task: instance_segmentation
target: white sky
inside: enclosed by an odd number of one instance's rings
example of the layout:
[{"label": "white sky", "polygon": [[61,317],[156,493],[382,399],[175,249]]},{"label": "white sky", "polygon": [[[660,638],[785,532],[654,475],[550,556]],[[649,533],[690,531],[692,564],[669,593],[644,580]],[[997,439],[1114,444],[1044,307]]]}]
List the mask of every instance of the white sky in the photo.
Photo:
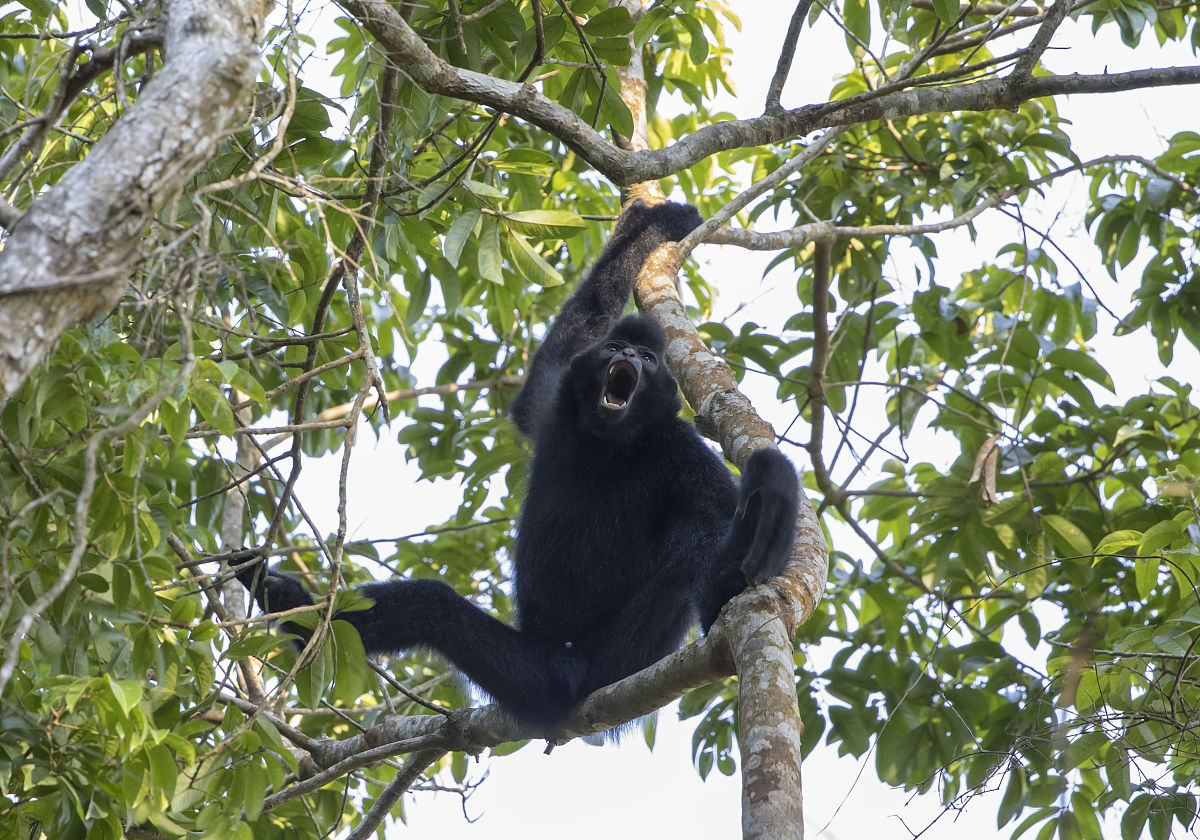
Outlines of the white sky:
[{"label": "white sky", "polygon": [[[651,754],[636,731],[623,744],[598,748],[575,742],[543,756],[540,741],[511,756],[471,764],[471,779],[489,776],[465,805],[451,793],[424,793],[404,798],[409,826],[389,828],[388,837],[436,836],[444,840],[567,836],[580,840],[618,836],[724,838],[740,836],[739,778],[713,774],[702,783],[689,758],[693,722],[679,722],[672,706],[659,713],[658,745]],[[996,796],[974,800],[963,814],[943,814],[936,796],[914,797],[877,782],[870,752],[860,761],[836,758],[836,747],[819,746],[804,764],[807,837],[906,840],[937,820],[923,837],[929,840],[1009,835],[995,829]],[[459,498],[454,486],[419,483],[394,440],[374,444],[370,434],[362,435],[351,468],[350,537],[415,532],[450,515]],[[1186,90],[1154,89],[1125,94],[1079,97],[1060,102],[1061,111],[1076,124],[1070,131],[1077,153],[1084,158],[1104,153],[1158,154],[1175,131],[1198,128],[1194,109],[1179,106],[1194,95]],[[754,301],[737,319],[777,325],[794,309],[794,274],[784,269],[759,282],[767,257],[706,246],[698,256],[721,293],[717,312],[730,313],[743,301]],[[740,117],[758,113],[793,3],[768,0],[754,4],[734,4],[743,16],[743,33],[730,38],[740,98],[726,105]],[[1046,59],[1061,72],[1097,72],[1194,63],[1192,55],[1181,48],[1162,54],[1149,35],[1130,66],[1118,66],[1127,49],[1111,34],[1093,38],[1086,25],[1069,25],[1054,43],[1072,45]],[[1125,272],[1118,286],[1088,255],[1090,238],[1082,226],[1086,190],[1077,184],[1055,193],[1056,207],[1067,207],[1056,227],[1056,240],[1080,261],[1099,294],[1118,314],[1126,312],[1141,268]],[[830,31],[803,33],[784,105],[824,100],[835,69],[842,66],[841,36]],[[993,244],[1013,240],[1014,223],[998,214],[977,221],[985,246],[970,242],[964,233],[938,235],[942,283],[961,267],[973,267]],[[1133,354],[1127,337],[1117,350],[1102,326],[1097,348],[1115,351],[1103,357],[1124,399],[1161,373],[1148,337]],[[335,528],[335,504],[318,503],[337,485],[335,460],[308,465],[299,491],[324,528]],[[762,414],[780,429],[792,418],[774,399],[774,383],[748,376],[745,388]],[[1200,368],[1195,352],[1181,353],[1170,373],[1186,381]],[[937,460],[930,447],[909,441],[913,457]],[[1060,261],[1065,284],[1077,280]],[[1080,248],[1071,249],[1074,236],[1083,237]],[[378,489],[395,488],[390,498]]]}]

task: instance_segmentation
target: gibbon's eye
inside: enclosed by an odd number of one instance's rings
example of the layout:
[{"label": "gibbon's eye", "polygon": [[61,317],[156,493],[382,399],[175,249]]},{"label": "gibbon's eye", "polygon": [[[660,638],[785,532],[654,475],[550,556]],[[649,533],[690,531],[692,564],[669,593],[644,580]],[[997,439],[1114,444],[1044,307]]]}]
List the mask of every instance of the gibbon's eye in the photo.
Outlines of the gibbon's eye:
[{"label": "gibbon's eye", "polygon": [[649,363],[656,363],[656,357],[651,353],[647,351],[643,351],[642,356],[643,360]]},{"label": "gibbon's eye", "polygon": [[603,349],[607,352],[617,352],[621,350],[621,345],[615,342],[609,342],[604,345]]}]

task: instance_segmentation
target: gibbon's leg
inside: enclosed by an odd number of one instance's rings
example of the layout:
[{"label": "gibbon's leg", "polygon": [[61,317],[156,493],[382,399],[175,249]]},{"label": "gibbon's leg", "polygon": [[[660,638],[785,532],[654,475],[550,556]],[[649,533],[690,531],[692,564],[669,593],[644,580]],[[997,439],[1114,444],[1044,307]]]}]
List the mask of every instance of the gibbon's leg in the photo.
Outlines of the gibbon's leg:
[{"label": "gibbon's leg", "polygon": [[[364,585],[358,592],[375,603],[367,609],[339,612],[334,618],[347,621],[358,630],[367,654],[392,653],[421,647],[437,652],[517,718],[546,724],[561,716],[576,700],[587,667],[578,651],[517,630],[479,609],[439,580],[398,580]],[[314,603],[310,594],[296,578],[267,568],[265,563],[237,573],[264,611],[281,611]],[[283,628],[307,638],[308,631],[287,621]]]},{"label": "gibbon's leg", "polygon": [[706,633],[726,602],[750,585],[761,583],[781,573],[786,565],[795,538],[796,514],[799,498],[799,483],[793,466],[777,449],[762,449],[753,453],[743,468],[738,504],[727,536],[719,553],[716,567],[707,571],[701,584],[699,600],[701,623]]}]

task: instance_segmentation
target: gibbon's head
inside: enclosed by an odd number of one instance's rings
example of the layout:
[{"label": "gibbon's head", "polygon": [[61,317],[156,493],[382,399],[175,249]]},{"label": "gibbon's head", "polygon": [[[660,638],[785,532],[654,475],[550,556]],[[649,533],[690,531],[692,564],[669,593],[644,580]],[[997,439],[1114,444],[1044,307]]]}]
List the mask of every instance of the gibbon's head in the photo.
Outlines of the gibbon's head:
[{"label": "gibbon's head", "polygon": [[577,356],[572,365],[572,391],[578,412],[586,429],[604,438],[632,441],[645,431],[674,417],[680,408],[677,386],[667,367],[664,355],[666,340],[664,332],[655,322],[642,316],[626,316],[602,339]]}]

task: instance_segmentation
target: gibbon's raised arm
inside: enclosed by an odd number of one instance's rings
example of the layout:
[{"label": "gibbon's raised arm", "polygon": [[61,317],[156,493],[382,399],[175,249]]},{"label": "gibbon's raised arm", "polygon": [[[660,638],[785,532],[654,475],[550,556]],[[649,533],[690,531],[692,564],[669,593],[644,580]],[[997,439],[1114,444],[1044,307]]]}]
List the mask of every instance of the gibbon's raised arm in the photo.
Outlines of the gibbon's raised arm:
[{"label": "gibbon's raised arm", "polygon": [[693,206],[674,203],[651,205],[637,199],[622,213],[605,248],[587,276],[563,307],[533,359],[524,384],[513,404],[511,414],[519,429],[529,438],[535,437],[539,419],[553,397],[564,370],[575,355],[610,332],[619,319],[631,296],[638,274],[649,255],[663,243],[681,240],[703,220]]}]

